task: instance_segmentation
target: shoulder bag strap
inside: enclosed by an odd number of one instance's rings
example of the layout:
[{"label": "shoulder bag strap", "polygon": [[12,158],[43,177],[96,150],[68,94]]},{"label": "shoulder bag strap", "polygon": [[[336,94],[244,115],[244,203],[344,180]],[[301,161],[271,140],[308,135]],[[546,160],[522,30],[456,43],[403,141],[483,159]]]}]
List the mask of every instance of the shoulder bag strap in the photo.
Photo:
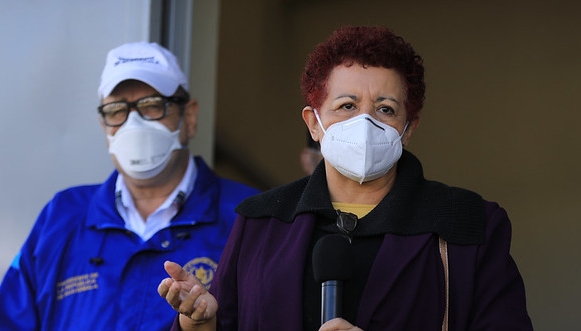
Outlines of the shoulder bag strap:
[{"label": "shoulder bag strap", "polygon": [[448,257],[447,242],[441,237],[439,237],[439,249],[444,269],[445,283],[445,293],[446,303],[443,321],[442,324],[442,331],[448,331],[448,326],[449,304],[449,274]]}]

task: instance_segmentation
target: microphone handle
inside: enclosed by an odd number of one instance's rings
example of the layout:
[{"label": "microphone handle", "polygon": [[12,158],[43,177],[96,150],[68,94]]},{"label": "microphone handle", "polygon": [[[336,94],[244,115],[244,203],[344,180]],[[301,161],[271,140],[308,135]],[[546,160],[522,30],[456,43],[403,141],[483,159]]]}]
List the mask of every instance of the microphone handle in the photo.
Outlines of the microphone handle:
[{"label": "microphone handle", "polygon": [[331,319],[342,316],[342,303],[343,285],[343,281],[335,280],[330,280],[322,283],[321,304],[321,325]]}]

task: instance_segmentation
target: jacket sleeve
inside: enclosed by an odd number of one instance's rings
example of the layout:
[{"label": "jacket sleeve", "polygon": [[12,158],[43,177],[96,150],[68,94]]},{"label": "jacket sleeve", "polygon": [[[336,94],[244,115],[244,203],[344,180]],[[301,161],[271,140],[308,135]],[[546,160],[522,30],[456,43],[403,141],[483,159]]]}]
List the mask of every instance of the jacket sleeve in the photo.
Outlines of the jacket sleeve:
[{"label": "jacket sleeve", "polygon": [[[487,215],[486,242],[475,249],[476,262],[473,268],[473,283],[472,294],[457,294],[465,296],[473,296],[466,315],[466,330],[513,331],[532,331],[533,327],[527,311],[525,289],[523,280],[515,262],[510,254],[511,236],[511,225],[506,211],[495,203],[487,203]],[[470,281],[459,280],[460,274],[456,279],[450,278],[451,286],[456,280],[461,284],[467,285]],[[471,292],[466,287],[465,292]],[[449,263],[454,263],[451,259]]]},{"label": "jacket sleeve", "polygon": [[34,267],[35,263],[35,251],[43,225],[46,212],[46,207],[38,219],[24,244],[7,271],[0,287],[0,319],[3,330],[18,330],[23,331],[40,329],[39,312],[37,306],[36,291],[37,293],[36,280],[37,274]]},{"label": "jacket sleeve", "polygon": [[179,323],[179,314],[177,314],[171,327],[169,331],[182,331],[182,330]]},{"label": "jacket sleeve", "polygon": [[216,277],[209,290],[210,293],[214,295],[219,305],[217,317],[217,330],[238,330],[238,292],[236,276],[241,242],[243,237],[245,220],[244,216],[238,216],[235,222],[226,245],[224,249],[217,268]]}]

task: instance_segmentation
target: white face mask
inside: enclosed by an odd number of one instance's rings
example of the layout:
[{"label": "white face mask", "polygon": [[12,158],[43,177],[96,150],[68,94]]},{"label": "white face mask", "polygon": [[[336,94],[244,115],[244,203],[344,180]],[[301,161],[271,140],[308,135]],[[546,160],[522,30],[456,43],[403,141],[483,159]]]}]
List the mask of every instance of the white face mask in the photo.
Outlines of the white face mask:
[{"label": "white face mask", "polygon": [[[401,135],[395,128],[375,120],[369,114],[362,114],[347,120],[333,124],[325,131],[322,125],[318,112],[314,110],[318,123],[325,133],[321,142],[321,152],[324,158],[338,171],[345,176],[360,183],[376,179],[386,174],[399,159],[402,153]],[[404,131],[408,128],[406,123]]]},{"label": "white face mask", "polygon": [[106,135],[109,142],[109,153],[114,155],[123,171],[133,178],[138,179],[149,179],[154,177],[160,173],[165,167],[169,161],[174,150],[185,148],[179,141],[179,135],[181,123],[176,131],[172,132],[165,126],[158,121],[149,121],[145,120],[135,111],[131,111],[126,122],[118,129],[114,136]]}]

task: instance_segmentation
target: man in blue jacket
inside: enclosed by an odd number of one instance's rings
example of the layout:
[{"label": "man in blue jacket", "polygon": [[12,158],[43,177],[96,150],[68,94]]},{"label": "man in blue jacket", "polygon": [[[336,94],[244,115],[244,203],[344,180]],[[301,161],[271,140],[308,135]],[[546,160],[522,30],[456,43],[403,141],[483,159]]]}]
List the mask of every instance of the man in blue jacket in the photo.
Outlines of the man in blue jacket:
[{"label": "man in blue jacket", "polygon": [[180,262],[209,288],[223,248],[235,218],[234,208],[242,199],[259,192],[245,185],[216,176],[200,157],[191,155],[187,147],[188,141],[196,135],[198,104],[189,97],[187,79],[177,63],[175,56],[166,49],[154,43],[136,42],[122,45],[109,52],[99,86],[100,105],[98,110],[110,153],[116,169],[104,183],[70,188],[56,194],[41,212],[28,238],[6,274],[0,288],[0,330],[162,330],[170,328],[174,315],[172,309],[156,292],[158,281],[166,275],[162,267],[165,260]]}]

